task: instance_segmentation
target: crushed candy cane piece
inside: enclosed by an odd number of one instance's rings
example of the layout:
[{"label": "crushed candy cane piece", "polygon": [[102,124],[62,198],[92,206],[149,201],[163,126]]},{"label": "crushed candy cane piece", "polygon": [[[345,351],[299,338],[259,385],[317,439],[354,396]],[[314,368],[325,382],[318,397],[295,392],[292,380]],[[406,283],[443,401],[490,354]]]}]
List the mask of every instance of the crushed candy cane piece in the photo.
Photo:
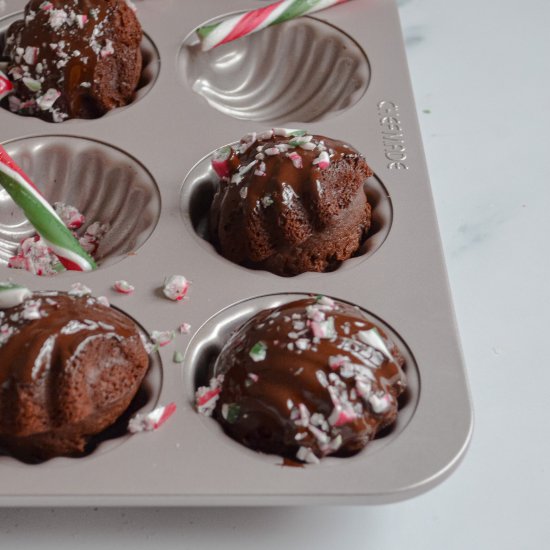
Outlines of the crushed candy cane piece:
[{"label": "crushed candy cane piece", "polygon": [[15,332],[15,329],[11,326],[7,324],[4,324],[0,326],[0,346],[4,345],[10,338]]},{"label": "crushed candy cane piece", "polygon": [[329,167],[330,165],[330,159],[329,155],[327,151],[322,151],[317,158],[313,160],[313,165],[317,165],[321,169],[325,169]]},{"label": "crushed candy cane piece", "polygon": [[88,16],[84,14],[77,14],[76,17],[77,24],[80,29],[84,29],[83,28],[86,23],[88,19]]},{"label": "crushed candy cane piece", "polygon": [[257,136],[256,132],[252,132],[241,138],[241,142],[239,145],[239,151],[242,155],[243,154],[256,142],[256,136]]},{"label": "crushed candy cane piece", "polygon": [[198,413],[207,416],[211,416],[214,410],[221,391],[221,387],[223,383],[224,377],[223,375],[219,375],[210,379],[209,386],[202,386],[197,389],[195,396],[195,403]]},{"label": "crushed candy cane piece", "polygon": [[0,282],[0,310],[10,308],[18,305],[22,303],[32,295],[31,291],[27,288],[11,282]]},{"label": "crushed candy cane piece", "polygon": [[317,146],[316,143],[309,141],[311,142],[304,142],[299,144],[299,147],[307,151],[311,151],[315,150]]},{"label": "crushed candy cane piece", "polygon": [[301,446],[297,451],[296,458],[301,461],[311,464],[317,464],[321,461],[319,459],[313,452],[310,448],[305,447]]},{"label": "crushed candy cane piece", "polygon": [[267,352],[267,346],[263,341],[259,341],[249,350],[249,355],[254,362],[257,362],[265,360]]},{"label": "crushed candy cane piece", "polygon": [[51,276],[65,270],[59,259],[53,252],[41,237],[37,235],[23,240],[19,245],[16,256],[11,257],[8,262],[8,268],[23,269],[35,275],[42,276]]},{"label": "crushed candy cane piece", "polygon": [[274,202],[272,196],[269,194],[268,194],[263,197],[262,197],[260,201],[263,207],[266,208],[267,208],[275,203]]},{"label": "crushed candy cane piece", "polygon": [[53,107],[54,104],[61,95],[59,91],[53,88],[49,88],[43,95],[36,98],[36,102],[38,106],[41,110],[47,110]]},{"label": "crushed candy cane piece", "polygon": [[182,334],[187,334],[189,333],[191,329],[191,325],[188,323],[182,323],[178,328],[179,332]]},{"label": "crushed candy cane piece", "polygon": [[29,320],[34,320],[41,319],[42,315],[40,311],[40,307],[41,303],[40,300],[30,300],[25,303],[21,315],[24,319]]},{"label": "crushed candy cane piece", "polygon": [[392,399],[391,395],[386,393],[381,396],[375,395],[377,394],[372,394],[368,399],[369,402],[373,410],[376,414],[382,414],[388,411],[392,405]]},{"label": "crushed candy cane piece", "polygon": [[115,52],[112,40],[108,39],[106,39],[106,43],[104,47],[102,48],[100,52],[100,57],[105,58],[115,53]]},{"label": "crushed candy cane piece", "polygon": [[24,52],[23,58],[28,65],[35,65],[38,59],[39,51],[39,47],[27,46],[25,49],[25,54]]},{"label": "crushed candy cane piece", "polygon": [[23,77],[22,80],[24,85],[32,92],[37,92],[41,90],[42,85],[40,81],[29,77]]},{"label": "crushed candy cane piece", "polygon": [[313,137],[312,135],[300,135],[289,141],[288,145],[292,147],[297,147],[303,144],[308,143],[312,141]]},{"label": "crushed candy cane piece", "polygon": [[221,179],[225,179],[229,177],[231,170],[230,159],[234,153],[231,146],[226,146],[214,151],[211,162],[212,168]]},{"label": "crushed candy cane piece", "polygon": [[135,287],[133,286],[125,280],[118,280],[114,283],[113,287],[116,292],[127,295],[133,293],[135,289]]},{"label": "crushed candy cane piece", "polygon": [[173,362],[176,363],[182,363],[184,359],[184,354],[180,351],[175,351],[173,355]]},{"label": "crushed candy cane piece", "polygon": [[362,331],[358,332],[358,336],[359,340],[368,345],[374,348],[384,354],[390,361],[393,360],[393,356],[387,347],[379,331],[374,327],[366,331]]},{"label": "crushed candy cane piece", "polygon": [[92,294],[92,292],[90,288],[79,282],[72,284],[70,289],[68,292],[69,295],[79,297],[87,296]]},{"label": "crushed candy cane piece", "polygon": [[321,295],[320,295],[316,297],[316,299],[317,303],[324,306],[328,306],[329,308],[334,309],[336,304],[335,305],[335,301],[331,298],[327,296]]},{"label": "crushed candy cane piece", "polygon": [[293,165],[296,169],[300,169],[303,168],[303,164],[301,155],[295,151],[292,152],[287,154],[288,157],[291,161]]},{"label": "crushed candy cane piece", "polygon": [[53,30],[56,31],[66,22],[68,18],[68,14],[65,10],[61,9],[50,9],[49,12],[50,12],[49,23]]},{"label": "crushed candy cane piece", "polygon": [[78,229],[83,225],[85,221],[85,217],[73,206],[65,204],[61,202],[55,202],[53,206],[56,212],[62,220],[65,225],[70,229]]},{"label": "crushed candy cane piece", "polygon": [[328,360],[329,367],[332,369],[336,370],[340,368],[346,364],[349,363],[349,358],[343,355],[337,355],[335,356],[330,356]]},{"label": "crushed candy cane piece", "polygon": [[169,344],[173,341],[175,335],[173,331],[152,331],[151,336],[152,341],[159,347],[163,347]]},{"label": "crushed candy cane piece", "polygon": [[96,299],[98,303],[106,307],[110,307],[110,303],[107,297],[103,296],[98,296]]},{"label": "crushed candy cane piece", "polygon": [[264,140],[268,140],[272,138],[274,134],[274,131],[272,130],[267,130],[263,132],[257,134],[257,140],[260,141]]},{"label": "crushed candy cane piece", "polygon": [[140,339],[145,350],[148,355],[158,351],[158,346],[152,343],[150,339],[144,334],[140,332],[139,335],[140,335]]},{"label": "crushed candy cane piece", "polygon": [[309,321],[309,325],[312,331],[314,337],[324,339],[330,339],[336,337],[336,332],[334,324],[334,319],[335,318],[331,317],[326,320],[322,321]]},{"label": "crushed candy cane piece", "polygon": [[111,226],[107,223],[95,222],[88,226],[83,236],[79,239],[79,243],[86,252],[93,255],[99,249],[100,242],[109,230]]},{"label": "crushed candy cane piece", "polygon": [[148,413],[137,413],[134,417],[129,420],[128,429],[130,433],[137,433],[147,431],[153,431],[157,429],[169,419],[175,412],[177,407],[175,403],[172,402],[165,406],[160,406]]},{"label": "crushed candy cane piece", "polygon": [[166,278],[164,282],[163,292],[166,297],[171,300],[176,301],[181,301],[186,295],[189,289],[190,283],[184,276],[180,275],[173,275]]},{"label": "crushed candy cane piece", "polygon": [[331,415],[328,420],[331,425],[337,427],[350,423],[356,420],[358,416],[352,407],[343,408],[340,406],[335,406]]}]

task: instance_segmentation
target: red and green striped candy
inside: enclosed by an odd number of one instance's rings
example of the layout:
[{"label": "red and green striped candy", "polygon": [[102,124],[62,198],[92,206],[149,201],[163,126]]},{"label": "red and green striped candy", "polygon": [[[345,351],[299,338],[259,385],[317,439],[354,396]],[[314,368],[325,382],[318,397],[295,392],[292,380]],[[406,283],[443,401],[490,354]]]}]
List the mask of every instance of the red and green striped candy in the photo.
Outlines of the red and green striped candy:
[{"label": "red and green striped candy", "polygon": [[65,225],[52,207],[46,200],[30,179],[8,154],[0,144],[0,184],[8,193],[17,205],[22,209],[26,216],[37,232],[58,257],[66,269],[80,271],[91,271],[97,267],[92,257],[84,251],[72,233]]},{"label": "red and green striped candy", "polygon": [[206,25],[197,29],[197,33],[202,43],[202,50],[206,51],[236,39],[263,29],[269,26],[278,24],[294,18],[314,12],[348,1],[349,0],[280,0],[267,6],[228,18],[220,22]]}]

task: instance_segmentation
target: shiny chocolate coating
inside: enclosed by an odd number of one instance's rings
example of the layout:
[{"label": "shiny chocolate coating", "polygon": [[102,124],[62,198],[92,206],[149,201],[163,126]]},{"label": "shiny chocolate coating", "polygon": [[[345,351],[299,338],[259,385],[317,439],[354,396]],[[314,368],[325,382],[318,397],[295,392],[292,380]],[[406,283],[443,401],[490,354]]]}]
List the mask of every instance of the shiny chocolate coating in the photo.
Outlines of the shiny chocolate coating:
[{"label": "shiny chocolate coating", "polygon": [[36,116],[49,121],[60,122],[69,118],[97,118],[109,110],[130,103],[140,78],[142,63],[140,45],[142,34],[141,27],[132,9],[122,0],[30,0],[25,8],[24,17],[11,25],[7,31],[5,53],[10,59],[8,75],[14,85],[14,93],[4,101],[12,111],[24,115]]},{"label": "shiny chocolate coating", "polygon": [[219,395],[211,412],[229,436],[252,449],[306,462],[314,462],[326,455],[348,456],[357,453],[382,429],[395,421],[398,409],[398,396],[404,391],[406,380],[402,367],[404,362],[396,347],[381,330],[365,318],[360,309],[325,297],[313,297],[293,302],[259,313],[233,334],[220,353],[214,368],[213,386],[220,385]]},{"label": "shiny chocolate coating", "polygon": [[364,158],[350,145],[327,137],[282,129],[276,129],[247,136],[234,148],[226,163],[229,176],[223,177],[212,204],[210,215],[210,236],[223,256],[236,263],[267,270],[280,275],[294,275],[306,271],[326,271],[352,256],[357,250],[370,226],[371,210],[362,186],[372,174]]}]

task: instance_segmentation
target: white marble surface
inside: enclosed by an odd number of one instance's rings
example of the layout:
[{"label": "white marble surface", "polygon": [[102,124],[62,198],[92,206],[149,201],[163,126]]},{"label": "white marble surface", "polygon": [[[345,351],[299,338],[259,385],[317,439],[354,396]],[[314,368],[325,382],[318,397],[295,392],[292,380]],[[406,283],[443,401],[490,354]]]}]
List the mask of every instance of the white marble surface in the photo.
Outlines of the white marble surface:
[{"label": "white marble surface", "polygon": [[413,82],[476,414],[475,436],[464,463],[449,480],[425,495],[403,503],[379,507],[268,509],[0,510],[0,544],[2,548],[111,548],[118,544],[135,548],[243,549],[300,548],[447,549],[540,549],[548,546],[547,510],[550,491],[550,437],[545,391],[550,385],[550,368],[544,346],[550,327],[550,264],[547,240],[550,233],[550,156],[548,152],[548,128],[550,124],[550,40],[548,30],[550,3],[546,0],[460,0],[400,0],[400,6]]}]

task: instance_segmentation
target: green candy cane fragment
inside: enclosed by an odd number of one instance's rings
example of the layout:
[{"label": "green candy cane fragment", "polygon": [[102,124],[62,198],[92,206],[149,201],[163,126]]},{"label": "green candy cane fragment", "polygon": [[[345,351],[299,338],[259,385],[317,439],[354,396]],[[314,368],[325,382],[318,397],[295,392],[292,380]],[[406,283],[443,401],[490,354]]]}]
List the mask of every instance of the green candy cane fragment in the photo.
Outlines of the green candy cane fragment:
[{"label": "green candy cane fragment", "polygon": [[249,355],[254,362],[262,361],[266,358],[267,346],[263,341],[259,341],[249,350]]}]

